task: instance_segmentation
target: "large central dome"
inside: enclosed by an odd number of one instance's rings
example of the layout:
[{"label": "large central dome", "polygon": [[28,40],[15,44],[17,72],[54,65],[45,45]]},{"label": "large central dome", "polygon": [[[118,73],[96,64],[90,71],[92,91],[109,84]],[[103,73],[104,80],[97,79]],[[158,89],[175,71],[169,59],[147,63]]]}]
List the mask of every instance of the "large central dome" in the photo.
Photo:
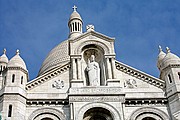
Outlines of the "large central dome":
[{"label": "large central dome", "polygon": [[63,42],[58,45],[53,49],[50,52],[44,61],[39,72],[38,76],[43,74],[56,67],[61,66],[69,62],[70,62],[69,49],[68,40],[67,40]]}]

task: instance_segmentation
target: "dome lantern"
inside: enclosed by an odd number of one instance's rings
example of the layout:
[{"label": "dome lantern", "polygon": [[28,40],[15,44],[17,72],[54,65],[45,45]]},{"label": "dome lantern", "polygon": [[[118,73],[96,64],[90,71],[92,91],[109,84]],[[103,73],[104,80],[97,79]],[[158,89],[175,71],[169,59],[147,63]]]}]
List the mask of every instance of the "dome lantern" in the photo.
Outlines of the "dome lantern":
[{"label": "dome lantern", "polygon": [[77,37],[78,36],[82,34],[82,25],[83,23],[80,15],[77,11],[77,8],[74,4],[73,10],[74,10],[69,19],[68,25],[70,33],[69,34],[69,38]]}]

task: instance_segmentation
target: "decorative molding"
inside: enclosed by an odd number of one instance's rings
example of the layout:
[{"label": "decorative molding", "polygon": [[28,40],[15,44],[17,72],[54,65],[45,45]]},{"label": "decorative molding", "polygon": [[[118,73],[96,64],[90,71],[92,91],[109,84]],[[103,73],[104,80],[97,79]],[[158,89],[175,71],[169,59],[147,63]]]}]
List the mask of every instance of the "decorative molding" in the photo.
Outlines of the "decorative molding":
[{"label": "decorative molding", "polygon": [[26,99],[19,95],[4,95],[2,100],[5,101],[12,101],[10,102],[15,101],[19,101],[23,103],[24,104],[26,104]]},{"label": "decorative molding", "polygon": [[165,88],[165,81],[162,80],[149,75],[145,73],[138,70],[136,70],[136,69],[124,64],[117,61],[116,62],[116,69],[121,71],[132,76],[144,81],[145,82],[146,82],[157,87],[162,89]]},{"label": "decorative molding", "polygon": [[125,82],[124,87],[127,88],[137,88],[137,85],[136,80],[132,79],[127,79],[129,80],[125,80]]},{"label": "decorative molding", "polygon": [[69,99],[70,102],[120,102],[124,103],[125,99],[124,101],[124,96],[70,96]]},{"label": "decorative molding", "polygon": [[66,99],[67,100],[62,100],[56,99],[58,100],[54,99],[53,100],[51,99],[46,100],[48,99],[42,99],[36,100],[38,99],[33,99],[31,100],[27,100],[26,103],[27,105],[32,106],[37,106],[42,105],[40,106],[47,105],[56,105],[54,106],[59,105],[68,105],[69,103],[70,102]]},{"label": "decorative molding", "polygon": [[50,79],[51,79],[59,75],[60,74],[61,74],[69,70],[70,66],[70,63],[66,64],[64,66],[58,67],[49,72],[42,75],[38,77],[32,81],[28,82],[26,85],[26,90],[30,90],[34,88],[35,87],[40,86],[38,85],[42,84]]},{"label": "decorative molding", "polygon": [[162,105],[160,106],[165,105],[167,105],[168,101],[166,98],[155,98],[157,99],[153,98],[144,98],[142,99],[125,99],[125,106],[137,106],[141,105],[139,106],[146,105],[152,105],[150,106],[154,105],[157,106],[158,105]]},{"label": "decorative molding", "polygon": [[52,87],[58,89],[62,89],[64,86],[64,81],[60,80],[55,80],[53,84],[52,83]]}]

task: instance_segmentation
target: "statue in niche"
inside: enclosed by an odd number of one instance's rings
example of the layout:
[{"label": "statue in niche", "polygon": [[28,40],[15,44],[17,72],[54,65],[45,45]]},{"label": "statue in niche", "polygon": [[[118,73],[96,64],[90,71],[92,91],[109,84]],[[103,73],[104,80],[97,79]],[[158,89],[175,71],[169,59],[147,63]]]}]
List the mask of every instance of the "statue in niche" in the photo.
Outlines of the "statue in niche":
[{"label": "statue in niche", "polygon": [[87,75],[89,82],[90,86],[100,86],[100,70],[99,65],[95,60],[95,56],[93,55],[91,55],[90,60],[88,58],[87,68],[86,66]]}]

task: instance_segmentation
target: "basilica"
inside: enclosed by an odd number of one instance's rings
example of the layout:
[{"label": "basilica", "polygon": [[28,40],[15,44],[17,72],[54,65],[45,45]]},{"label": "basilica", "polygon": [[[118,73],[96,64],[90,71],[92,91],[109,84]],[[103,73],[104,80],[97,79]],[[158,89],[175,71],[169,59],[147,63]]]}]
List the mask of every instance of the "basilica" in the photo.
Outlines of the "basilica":
[{"label": "basilica", "polygon": [[180,58],[176,55],[172,53],[167,46],[165,53],[159,45],[159,55],[157,55],[157,66],[160,72],[159,79],[116,60],[116,54],[114,48],[114,40],[116,39],[95,31],[95,27],[92,25],[87,25],[84,33],[83,30],[83,20],[77,11],[77,7],[74,6],[68,22],[69,31],[69,35],[66,40],[59,44],[49,52],[40,69],[37,77],[33,80],[29,80],[27,67],[22,57],[19,50],[17,50],[15,55],[10,60],[6,55],[6,49],[0,57],[0,110],[1,120],[180,120]]}]

